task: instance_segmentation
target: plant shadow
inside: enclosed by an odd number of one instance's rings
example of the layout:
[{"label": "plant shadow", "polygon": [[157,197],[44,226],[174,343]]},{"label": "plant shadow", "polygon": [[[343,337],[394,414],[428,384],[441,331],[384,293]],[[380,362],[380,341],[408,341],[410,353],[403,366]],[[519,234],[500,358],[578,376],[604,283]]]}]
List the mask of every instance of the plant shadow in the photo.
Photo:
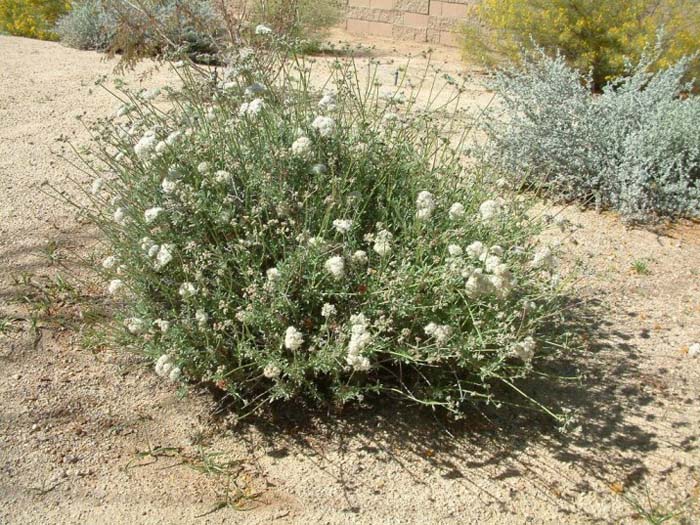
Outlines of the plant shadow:
[{"label": "plant shadow", "polygon": [[[642,387],[636,349],[630,344],[631,334],[622,333],[603,317],[604,306],[597,300],[571,302],[569,323],[564,329],[577,333],[587,344],[579,351],[557,362],[553,371],[561,376],[578,375],[578,380],[553,382],[545,377],[524,382],[520,388],[546,406],[567,407],[577,415],[578,429],[561,433],[552,418],[542,413],[507,407],[474,409],[458,422],[440,413],[390,400],[376,402],[366,409],[357,408],[339,413],[313,413],[294,405],[280,405],[264,418],[250,421],[240,434],[246,439],[261,441],[271,458],[283,458],[290,454],[301,455],[313,460],[318,469],[330,475],[349,496],[356,481],[345,471],[344,458],[361,454],[380,457],[397,465],[418,484],[429,484],[436,474],[444,479],[467,485],[505,512],[509,504],[500,496],[491,492],[494,483],[515,483],[519,480],[534,484],[538,493],[561,512],[583,516],[590,513],[577,502],[578,494],[610,486],[614,481],[632,485],[646,475],[644,456],[659,447],[659,438],[652,424],[640,426],[645,408],[653,399]],[[357,504],[348,504],[350,510],[357,510]]]}]

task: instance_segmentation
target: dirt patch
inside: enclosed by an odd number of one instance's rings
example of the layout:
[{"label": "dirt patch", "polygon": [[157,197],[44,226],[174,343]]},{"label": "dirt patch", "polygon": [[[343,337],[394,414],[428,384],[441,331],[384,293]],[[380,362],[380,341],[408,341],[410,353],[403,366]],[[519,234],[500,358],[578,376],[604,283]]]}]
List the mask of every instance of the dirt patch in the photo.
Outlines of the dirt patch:
[{"label": "dirt patch", "polygon": [[[551,234],[562,242],[565,264],[578,267],[581,280],[573,285],[586,304],[578,310],[589,330],[589,348],[569,365],[583,368],[583,380],[549,390],[552,401],[560,401],[579,413],[580,431],[560,436],[548,421],[528,416],[486,420],[477,414],[456,426],[435,417],[382,405],[372,412],[325,416],[306,422],[290,408],[272,424],[235,426],[213,414],[214,404],[209,393],[193,391],[182,400],[173,384],[160,381],[137,355],[84,346],[86,334],[75,331],[90,314],[90,306],[71,299],[71,291],[54,283],[52,304],[64,317],[46,315],[32,331],[32,318],[19,300],[13,278],[30,271],[36,280],[56,277],[56,259],[62,253],[90,253],[97,240],[71,211],[41,192],[44,180],[69,191],[69,178],[83,175],[57,158],[67,136],[74,144],[85,144],[90,137],[76,117],[85,114],[93,118],[113,112],[114,99],[94,86],[98,76],[111,74],[114,65],[95,53],[74,51],[55,44],[0,36],[0,320],[0,522],[5,523],[454,523],[543,523],[636,522],[643,512],[682,510],[688,522],[696,521],[700,486],[700,362],[685,355],[689,344],[700,340],[700,225],[688,222],[660,232],[627,228],[614,216],[566,208],[560,212],[579,228],[572,234]],[[385,64],[381,75],[390,83],[397,63],[406,51],[416,54],[412,67],[425,68],[424,46],[401,47],[378,39],[375,53]],[[461,72],[456,51],[438,47],[432,57],[454,75]],[[165,69],[147,76],[143,86],[163,85],[173,79]],[[479,106],[491,97],[475,85],[471,102]],[[146,67],[126,76],[135,85]]]}]

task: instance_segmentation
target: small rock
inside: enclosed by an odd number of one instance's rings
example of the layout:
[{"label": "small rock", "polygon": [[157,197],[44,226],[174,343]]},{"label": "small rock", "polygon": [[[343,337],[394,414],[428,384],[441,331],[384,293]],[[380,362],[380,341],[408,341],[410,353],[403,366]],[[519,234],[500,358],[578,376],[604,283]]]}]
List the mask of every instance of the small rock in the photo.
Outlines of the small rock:
[{"label": "small rock", "polygon": [[691,345],[690,346],[688,350],[688,357],[692,358],[696,358],[700,357],[700,343],[695,343]]}]

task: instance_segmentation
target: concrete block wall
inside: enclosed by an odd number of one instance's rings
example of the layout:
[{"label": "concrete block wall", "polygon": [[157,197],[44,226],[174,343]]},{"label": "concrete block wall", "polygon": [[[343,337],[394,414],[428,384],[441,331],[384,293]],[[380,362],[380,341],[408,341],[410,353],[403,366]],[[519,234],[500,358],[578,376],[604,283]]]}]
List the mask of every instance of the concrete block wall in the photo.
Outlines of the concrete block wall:
[{"label": "concrete block wall", "polygon": [[361,35],[374,35],[404,40],[437,43],[454,46],[458,45],[457,25],[465,20],[471,8],[479,0],[347,0],[345,25],[349,32]]}]

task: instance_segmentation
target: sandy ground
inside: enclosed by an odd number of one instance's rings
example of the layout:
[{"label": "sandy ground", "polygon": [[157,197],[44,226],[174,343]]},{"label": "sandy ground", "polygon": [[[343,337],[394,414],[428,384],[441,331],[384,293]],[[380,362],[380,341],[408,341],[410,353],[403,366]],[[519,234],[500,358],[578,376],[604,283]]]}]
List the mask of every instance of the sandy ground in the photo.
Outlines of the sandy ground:
[{"label": "sandy ground", "polygon": [[[74,213],[41,191],[44,180],[63,190],[72,187],[66,178],[82,176],[59,157],[63,137],[84,145],[90,137],[75,117],[107,115],[115,105],[109,95],[93,87],[99,75],[110,75],[114,65],[95,53],[75,51],[50,43],[0,36],[0,491],[0,523],[17,524],[368,523],[638,523],[644,511],[679,511],[676,522],[700,524],[700,360],[687,357],[687,346],[700,338],[700,226],[688,223],[658,232],[625,228],[616,217],[568,208],[561,212],[580,228],[565,240],[566,264],[577,266],[583,279],[575,285],[577,295],[588,300],[580,315],[590,330],[588,349],[574,363],[584,373],[581,381],[547,391],[550,400],[568,405],[580,415],[581,431],[562,435],[541,417],[504,417],[489,421],[475,415],[459,425],[388,405],[373,413],[306,418],[300,413],[283,414],[270,424],[235,426],[213,413],[214,404],[208,393],[193,391],[181,401],[173,385],[159,380],[139,358],[124,352],[81,346],[80,317],[88,314],[88,306],[66,300],[51,307],[34,332],[14,279],[27,271],[37,280],[57,273],[50,256],[89,252],[96,241],[90,230],[75,220]],[[460,69],[455,50],[437,48],[435,57],[455,73]],[[169,81],[167,71],[151,74],[143,85],[160,85]],[[400,54],[381,40],[376,55],[389,59]],[[633,261],[645,261],[648,274],[633,272]],[[485,92],[473,92],[477,105],[490,98]],[[126,75],[136,85],[139,72]]]}]

